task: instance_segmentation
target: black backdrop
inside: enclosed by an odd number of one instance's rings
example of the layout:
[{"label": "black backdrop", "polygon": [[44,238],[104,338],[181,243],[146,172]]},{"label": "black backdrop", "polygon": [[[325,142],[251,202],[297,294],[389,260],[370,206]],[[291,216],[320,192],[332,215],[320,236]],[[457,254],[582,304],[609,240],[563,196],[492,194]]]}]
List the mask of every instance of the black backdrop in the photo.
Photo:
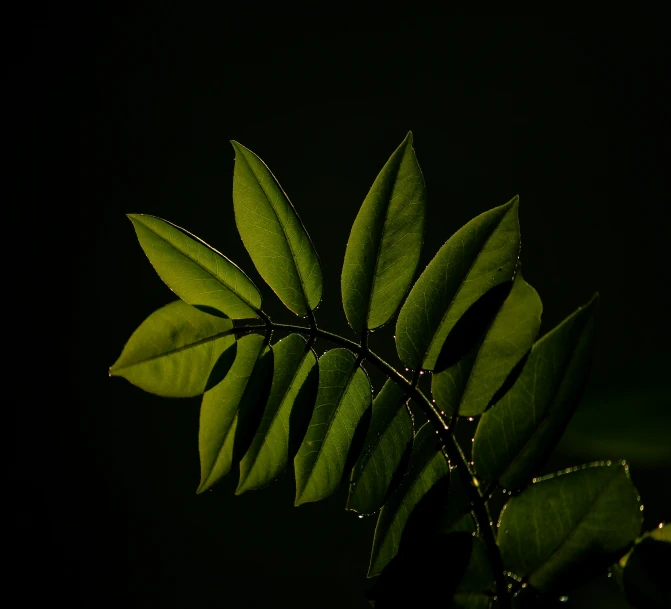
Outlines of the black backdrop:
[{"label": "black backdrop", "polygon": [[[586,398],[549,468],[601,458],[626,457],[646,504],[646,527],[668,516],[668,498],[657,482],[669,473],[668,284],[666,153],[667,102],[662,98],[666,45],[655,23],[521,16],[408,16],[402,25],[319,27],[317,14],[261,20],[259,7],[243,15],[215,8],[140,5],[23,14],[7,22],[6,76],[11,159],[5,166],[13,188],[7,211],[7,263],[22,289],[7,292],[16,312],[18,368],[7,380],[27,379],[7,396],[16,423],[10,494],[14,517],[8,524],[12,580],[25,607],[59,599],[86,607],[367,607],[362,595],[374,522],[344,512],[344,489],[325,502],[292,508],[293,484],[289,475],[260,492],[234,498],[235,475],[198,497],[197,400],[158,399],[106,374],[131,332],[148,314],[174,297],[149,266],[124,213],[156,214],[190,230],[225,253],[258,280],[235,230],[231,198],[234,138],[255,151],[267,162],[293,201],[318,249],[327,283],[319,325],[348,334],[338,295],[340,270],[349,228],[375,175],[409,129],[427,182],[429,220],[422,263],[426,263],[450,234],[475,215],[520,195],[523,273],[544,299],[544,332],[599,290],[602,298],[596,356]],[[262,289],[269,312],[279,319],[286,317],[272,292]],[[375,336],[375,341],[391,359],[391,341]]]}]

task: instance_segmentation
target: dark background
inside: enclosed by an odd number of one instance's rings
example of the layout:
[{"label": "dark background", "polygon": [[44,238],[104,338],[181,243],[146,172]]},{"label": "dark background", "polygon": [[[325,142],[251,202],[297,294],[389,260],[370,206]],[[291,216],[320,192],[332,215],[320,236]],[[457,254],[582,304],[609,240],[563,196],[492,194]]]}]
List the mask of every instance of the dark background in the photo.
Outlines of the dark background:
[{"label": "dark background", "polygon": [[[405,16],[401,22],[357,27],[360,18],[312,13],[262,17],[260,4],[245,14],[209,7],[99,5],[94,9],[69,8],[11,16],[4,25],[7,128],[6,264],[18,287],[9,289],[18,366],[10,369],[8,401],[15,424],[10,494],[15,519],[6,525],[11,578],[24,607],[65,599],[71,607],[367,607],[362,594],[375,519],[344,513],[344,488],[328,501],[294,508],[291,476],[257,493],[234,497],[234,473],[211,492],[196,497],[198,400],[161,400],[106,374],[131,333],[150,312],[174,299],[143,255],[124,213],[152,213],[187,228],[240,264],[260,286],[270,314],[288,320],[274,295],[259,280],[236,232],[231,199],[234,138],[264,158],[291,198],[319,251],[326,283],[319,325],[349,335],[339,299],[340,267],[351,223],[379,169],[410,129],[427,185],[428,221],[422,266],[455,230],[476,215],[520,195],[523,274],[544,299],[544,333],[598,290],[601,296],[598,342],[588,392],[549,469],[601,458],[627,458],[644,501],[647,529],[669,516],[669,498],[659,481],[670,473],[668,269],[667,101],[664,97],[665,35],[655,22],[527,16]],[[587,606],[614,606],[606,580]],[[375,336],[383,354],[393,359],[392,342]],[[578,593],[565,606],[580,606]]]}]

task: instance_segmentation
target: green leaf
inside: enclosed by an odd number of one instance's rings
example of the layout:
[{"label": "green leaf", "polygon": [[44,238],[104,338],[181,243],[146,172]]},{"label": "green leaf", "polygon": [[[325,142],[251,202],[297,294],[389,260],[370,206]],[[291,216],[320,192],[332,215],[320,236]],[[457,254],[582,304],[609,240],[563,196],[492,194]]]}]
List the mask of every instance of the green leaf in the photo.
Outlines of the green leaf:
[{"label": "green leaf", "polygon": [[516,268],[520,245],[518,214],[518,197],[507,203],[477,216],[458,231],[444,244],[414,285],[400,311],[396,326],[396,346],[400,358],[409,368],[431,370],[435,367],[447,335],[465,312],[482,296],[492,288],[502,283],[512,280]]},{"label": "green leaf", "polygon": [[415,273],[419,260],[423,238],[425,210],[426,205],[424,180],[412,145],[412,133],[409,133],[384,166],[365,199],[353,225],[346,249],[341,281],[344,310],[351,327],[357,332],[367,329],[374,329],[384,324],[394,315],[407,291]]},{"label": "green leaf", "polygon": [[313,245],[296,211],[276,179],[262,160],[254,153],[237,142],[231,141],[236,153],[234,175],[233,198],[236,223],[243,242],[258,272],[288,308],[298,315],[305,316],[318,307],[322,294],[322,274],[320,264]]},{"label": "green leaf", "polygon": [[387,380],[373,402],[372,418],[363,449],[352,471],[346,509],[365,514],[370,514],[378,510],[383,504],[402,459],[413,440],[413,428],[410,414],[404,405],[409,398],[398,384],[391,380]]},{"label": "green leaf", "polygon": [[368,577],[372,577],[382,571],[398,552],[402,534],[406,524],[413,510],[423,497],[438,481],[449,475],[449,466],[440,449],[438,438],[430,423],[426,423],[419,430],[415,436],[408,470],[400,486],[390,497],[380,512],[376,526]]},{"label": "green leaf", "polygon": [[502,306],[483,337],[467,356],[458,363],[439,373],[433,375],[431,388],[438,407],[450,415],[456,412],[462,416],[477,416],[483,412],[515,368],[531,348],[540,327],[542,308],[542,303],[535,289],[526,282],[518,271],[511,289]]},{"label": "green leaf", "polygon": [[200,413],[199,446],[201,462],[201,481],[197,493],[204,492],[222,477],[228,474],[233,464],[237,462],[247,450],[263,410],[270,386],[273,367],[273,349],[264,346],[264,336],[253,334],[241,338],[235,343],[236,351],[235,359],[227,376],[218,384],[204,394]]},{"label": "green leaf", "polygon": [[240,463],[240,477],[236,494],[260,488],[268,484],[284,471],[304,433],[314,406],[318,380],[318,369],[316,355],[312,349],[307,349],[305,339],[295,333],[273,345],[274,365],[272,384],[269,397],[258,429],[247,452]]},{"label": "green leaf", "polygon": [[520,577],[528,577],[529,584],[542,592],[553,590],[563,580],[606,567],[632,544],[640,532],[642,518],[637,493],[631,482],[626,465],[622,462],[605,465],[592,465],[540,479],[529,486],[520,495],[509,499],[500,516],[498,542],[505,567]]},{"label": "green leaf", "polygon": [[315,407],[304,439],[295,458],[296,488],[295,505],[323,499],[331,495],[339,486],[347,459],[347,454],[360,418],[371,405],[371,387],[368,377],[353,354],[345,349],[334,349],[324,354],[319,361],[319,384]]},{"label": "green leaf", "polygon": [[478,476],[487,481],[498,480],[503,487],[515,490],[522,487],[542,464],[561,436],[576,407],[587,377],[594,334],[598,295],[596,296],[535,343],[520,375],[513,386],[497,404],[483,414],[475,433],[473,449],[473,458]]},{"label": "green leaf", "polygon": [[489,607],[490,597],[487,592],[494,585],[494,577],[484,542],[478,537],[474,537],[467,567],[452,599],[452,609],[485,609]]},{"label": "green leaf", "polygon": [[620,560],[613,570],[625,592],[628,602],[634,607],[642,609],[667,609],[671,604],[671,591],[668,584],[669,568],[671,564],[671,527],[660,524],[659,527],[645,533],[637,540],[636,544],[628,554]]},{"label": "green leaf", "polygon": [[152,313],[131,336],[118,359],[110,369],[110,375],[123,377],[143,390],[165,397],[190,397],[202,394],[206,390],[209,376],[222,353],[236,341],[231,333],[232,323],[229,319],[216,317],[204,313],[182,301],[175,301]]},{"label": "green leaf", "polygon": [[137,214],[129,214],[141,246],[155,270],[172,291],[184,301],[200,309],[216,315],[223,315],[232,319],[258,318],[261,307],[261,297],[256,287],[243,271],[224,256],[204,242],[183,229],[156,217]]}]

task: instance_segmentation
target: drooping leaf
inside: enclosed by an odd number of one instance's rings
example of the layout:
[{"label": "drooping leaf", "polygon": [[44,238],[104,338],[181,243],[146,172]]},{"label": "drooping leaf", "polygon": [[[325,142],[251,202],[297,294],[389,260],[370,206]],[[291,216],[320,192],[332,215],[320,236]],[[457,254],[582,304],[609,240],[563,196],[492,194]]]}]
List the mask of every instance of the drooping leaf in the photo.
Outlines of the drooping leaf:
[{"label": "drooping leaf", "polygon": [[485,334],[476,344],[469,354],[456,364],[439,373],[433,375],[431,389],[438,406],[451,416],[455,411],[462,416],[476,416],[482,413],[517,365],[531,348],[540,327],[542,304],[535,289],[526,282],[518,271],[513,283],[512,288]]},{"label": "drooping leaf", "polygon": [[232,323],[229,319],[211,316],[181,301],[175,301],[152,313],[131,336],[118,359],[110,369],[110,375],[123,377],[143,390],[165,397],[190,397],[202,394],[206,389],[211,372],[222,353],[236,341],[231,332]]},{"label": "drooping leaf", "polygon": [[633,543],[640,531],[642,519],[636,490],[632,484],[625,464],[620,462],[607,465],[593,465],[541,479],[533,483],[519,495],[511,498],[502,511],[499,523],[498,542],[505,567],[520,577],[527,577],[530,585],[542,592],[550,591],[567,578],[604,569]]},{"label": "drooping leaf", "polygon": [[322,293],[322,275],[320,263],[313,245],[296,211],[274,176],[262,160],[250,150],[232,140],[236,155],[234,175],[233,198],[236,223],[243,242],[258,272],[288,308],[298,315],[305,316],[319,305]]},{"label": "drooping leaf", "polygon": [[487,481],[497,480],[503,487],[515,490],[521,488],[541,465],[559,439],[576,407],[585,382],[589,366],[594,333],[598,296],[596,296],[535,343],[520,375],[513,386],[497,404],[483,414],[476,430],[473,448],[473,458],[478,476]]},{"label": "drooping leaf", "polygon": [[671,562],[671,527],[661,526],[643,535],[626,558],[620,561],[621,569],[620,577],[628,602],[638,609],[666,609],[671,606],[671,589],[668,581]]},{"label": "drooping leaf", "polygon": [[228,474],[233,464],[237,462],[248,449],[260,418],[270,389],[273,366],[273,350],[268,347],[264,348],[264,336],[253,334],[241,338],[235,343],[236,353],[234,362],[225,378],[215,386],[204,394],[200,412],[199,445],[201,464],[201,481],[197,493],[204,492],[222,477]]},{"label": "drooping leaf", "polygon": [[258,317],[261,306],[261,297],[256,287],[245,273],[227,258],[201,240],[182,229],[159,218],[148,215],[128,214],[129,218],[133,224],[140,244],[152,265],[161,278],[176,295],[189,304],[213,314],[238,319]]},{"label": "drooping leaf", "polygon": [[404,404],[408,399],[406,394],[397,383],[388,379],[373,402],[371,423],[368,431],[363,450],[352,471],[347,505],[346,509],[365,514],[371,514],[380,508],[389,492],[389,488],[405,453],[412,443],[413,433],[411,416]]},{"label": "drooping leaf", "polygon": [[364,201],[354,222],[346,250],[341,282],[344,309],[351,327],[357,332],[367,329],[374,329],[386,323],[395,313],[408,289],[417,267],[422,246],[426,203],[424,181],[412,144],[412,133],[409,133],[381,170]]},{"label": "drooping leaf", "polygon": [[405,526],[413,510],[425,494],[440,480],[449,475],[448,463],[441,451],[438,437],[429,422],[420,428],[415,436],[408,470],[401,484],[389,498],[381,510],[377,522],[368,574],[369,578],[381,572],[397,553]]},{"label": "drooping leaf", "polygon": [[240,476],[236,494],[260,488],[268,484],[284,471],[290,459],[292,459],[306,429],[315,401],[318,379],[318,369],[316,355],[312,349],[306,349],[306,341],[298,334],[292,334],[273,345],[274,365],[272,384],[261,422],[248,450],[240,463]]},{"label": "drooping leaf", "polygon": [[513,278],[516,267],[520,244],[518,213],[518,198],[514,197],[510,202],[477,216],[454,234],[441,248],[414,285],[400,311],[396,326],[396,345],[400,359],[410,368],[434,369],[446,338],[450,331],[469,307],[492,288]]},{"label": "drooping leaf", "polygon": [[367,375],[351,352],[345,349],[334,349],[324,354],[319,361],[319,384],[315,407],[305,436],[294,461],[296,477],[296,505],[326,498],[338,488],[343,475],[349,447],[354,437],[358,422],[371,403],[371,386]]}]

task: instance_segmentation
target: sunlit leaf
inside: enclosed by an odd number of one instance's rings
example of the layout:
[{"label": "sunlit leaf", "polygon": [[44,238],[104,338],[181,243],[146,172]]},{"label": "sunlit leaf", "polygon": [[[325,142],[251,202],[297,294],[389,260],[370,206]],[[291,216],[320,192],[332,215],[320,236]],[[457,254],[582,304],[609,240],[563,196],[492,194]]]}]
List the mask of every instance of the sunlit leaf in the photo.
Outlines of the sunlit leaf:
[{"label": "sunlit leaf", "polygon": [[451,330],[461,317],[475,302],[492,288],[513,278],[518,258],[520,243],[518,215],[518,197],[508,203],[477,216],[454,234],[441,248],[414,285],[400,311],[396,326],[396,345],[399,356],[406,365],[413,369],[434,370],[446,338]]},{"label": "sunlit leaf", "polygon": [[240,477],[236,494],[240,494],[246,491],[260,488],[268,484],[285,470],[304,434],[315,402],[318,378],[318,369],[316,355],[312,349],[306,349],[306,341],[300,335],[292,334],[273,345],[274,365],[272,384],[261,422],[248,450],[240,463]]},{"label": "sunlit leaf", "polygon": [[409,133],[381,170],[363,203],[354,222],[346,249],[341,282],[344,309],[351,327],[359,333],[364,329],[374,329],[384,324],[393,316],[407,291],[416,270],[422,246],[426,203],[424,181],[412,144],[412,134]]},{"label": "sunlit leaf", "polygon": [[341,481],[348,455],[348,451],[360,419],[372,402],[370,382],[367,375],[351,352],[345,349],[333,349],[319,359],[319,386],[314,410],[305,436],[294,461],[296,477],[296,505],[326,498],[337,489]]},{"label": "sunlit leaf", "polygon": [[456,411],[462,416],[476,416],[482,413],[519,362],[531,348],[540,327],[542,304],[535,289],[526,282],[518,271],[508,295],[495,318],[483,336],[467,356],[442,372],[433,375],[431,388],[438,407],[450,415]]},{"label": "sunlit leaf", "polygon": [[589,466],[541,479],[530,485],[518,496],[512,497],[503,509],[499,523],[498,542],[505,567],[520,577],[527,577],[530,585],[543,592],[551,590],[568,577],[576,577],[580,571],[592,573],[608,566],[632,544],[640,532],[642,517],[636,490],[631,483],[626,466],[620,462],[607,465]]},{"label": "sunlit leaf", "polygon": [[584,307],[580,307],[560,324],[535,343],[520,375],[513,386],[497,404],[483,414],[476,430],[473,448],[473,457],[478,476],[487,481],[497,480],[505,488],[516,490],[522,487],[541,466],[561,436],[577,404],[583,389],[590,363],[598,298],[596,294]]},{"label": "sunlit leaf", "polygon": [[296,211],[276,179],[262,160],[254,153],[237,142],[231,141],[236,153],[234,174],[233,199],[236,223],[243,242],[258,272],[288,308],[298,315],[305,316],[319,305],[322,293],[322,274],[320,264],[313,245]]},{"label": "sunlit leaf", "polygon": [[173,292],[187,303],[211,313],[223,315],[233,319],[238,319],[258,317],[261,306],[261,297],[257,289],[244,272],[224,256],[201,240],[179,227],[153,216],[137,214],[129,214],[141,246],[157,273]]},{"label": "sunlit leaf", "polygon": [[397,490],[391,495],[381,510],[377,521],[368,576],[371,577],[381,572],[397,553],[405,526],[413,510],[425,494],[440,480],[449,474],[448,463],[441,451],[438,437],[430,423],[425,423],[415,436],[408,470]]},{"label": "sunlit leaf", "polygon": [[210,375],[221,354],[236,341],[231,333],[232,323],[229,319],[217,317],[204,313],[182,301],[175,301],[152,313],[131,336],[118,359],[110,369],[110,375],[123,377],[143,390],[166,397],[189,397],[202,394],[206,389]]},{"label": "sunlit leaf", "polygon": [[203,492],[209,488],[219,479],[229,473],[233,464],[239,460],[247,450],[254,434],[265,404],[270,386],[273,367],[273,351],[269,347],[264,348],[265,337],[253,334],[240,338],[235,344],[236,352],[235,359],[226,377],[214,387],[204,394],[200,412],[199,445],[201,464],[201,482],[197,492]]},{"label": "sunlit leaf", "polygon": [[410,414],[404,405],[408,398],[405,392],[398,384],[388,379],[382,389],[373,402],[371,423],[368,431],[363,450],[352,471],[347,505],[347,509],[365,514],[371,514],[380,508],[389,492],[389,488],[406,451],[411,445],[413,436],[412,421]]}]

